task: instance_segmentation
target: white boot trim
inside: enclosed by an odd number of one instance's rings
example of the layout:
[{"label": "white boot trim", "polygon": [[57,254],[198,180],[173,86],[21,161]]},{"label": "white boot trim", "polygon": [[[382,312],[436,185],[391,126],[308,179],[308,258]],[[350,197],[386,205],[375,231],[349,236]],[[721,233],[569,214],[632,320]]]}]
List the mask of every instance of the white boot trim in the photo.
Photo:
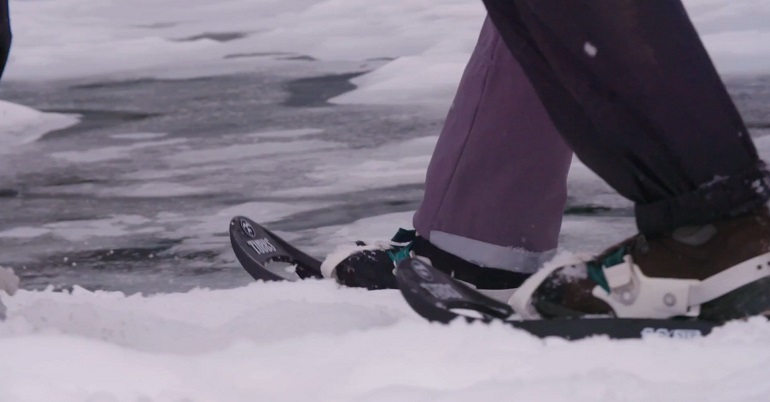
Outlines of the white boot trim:
[{"label": "white boot trim", "polygon": [[321,265],[321,272],[324,278],[335,278],[336,271],[336,267],[352,254],[365,250],[390,250],[396,247],[404,247],[410,243],[398,243],[390,241],[377,241],[373,244],[365,245],[364,246],[352,245],[339,245],[333,252],[329,253]]},{"label": "white boot trim", "polygon": [[509,300],[508,304],[512,306],[516,314],[525,320],[532,319],[537,319],[541,318],[539,314],[531,303],[531,297],[544,280],[554,271],[564,266],[554,265],[544,267],[528,278],[522,284],[513,294]]}]

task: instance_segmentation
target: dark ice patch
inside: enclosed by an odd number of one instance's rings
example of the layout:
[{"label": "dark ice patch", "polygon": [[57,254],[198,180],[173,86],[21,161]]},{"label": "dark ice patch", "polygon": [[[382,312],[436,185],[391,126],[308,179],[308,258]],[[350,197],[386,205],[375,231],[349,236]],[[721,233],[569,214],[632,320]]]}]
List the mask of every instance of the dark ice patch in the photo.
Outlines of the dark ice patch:
[{"label": "dark ice patch", "polygon": [[352,72],[354,73],[333,74],[299,79],[287,82],[284,87],[289,94],[288,98],[283,103],[283,105],[293,107],[308,107],[333,106],[327,100],[353,90],[358,87],[349,81],[367,72]]},{"label": "dark ice patch", "polygon": [[141,121],[162,115],[161,114],[136,111],[104,110],[64,109],[46,109],[42,111],[49,112],[71,114],[76,114],[81,116],[79,123],[66,128],[49,132],[39,139],[44,140],[81,133],[93,130],[99,130],[118,125],[122,123]]},{"label": "dark ice patch", "polygon": [[166,79],[144,78],[120,80],[91,82],[80,84],[70,85],[68,89],[77,90],[94,90],[103,89],[118,90],[123,89],[125,90],[143,86],[151,85],[164,82],[181,83],[183,84],[190,83],[212,81],[216,77],[194,77],[196,78],[174,79]]},{"label": "dark ice patch", "polygon": [[311,56],[305,55],[296,55],[298,56],[293,56],[281,58],[283,60],[304,61],[317,61],[317,59]]},{"label": "dark ice patch", "polygon": [[138,28],[153,29],[161,29],[173,27],[179,25],[179,22],[156,22],[158,23],[142,24],[136,25],[134,26]]},{"label": "dark ice patch", "polygon": [[0,188],[0,198],[14,198],[18,196],[19,196],[20,192],[18,190],[11,188]]},{"label": "dark ice patch", "polygon": [[212,40],[218,42],[227,42],[236,40],[244,38],[250,35],[246,32],[206,32],[185,38],[175,39],[175,41],[182,42],[189,42],[207,39]]},{"label": "dark ice patch", "polygon": [[285,56],[292,55],[292,53],[284,52],[251,52],[247,53],[236,53],[225,55],[222,59],[229,59],[250,58],[264,57],[277,56]]}]

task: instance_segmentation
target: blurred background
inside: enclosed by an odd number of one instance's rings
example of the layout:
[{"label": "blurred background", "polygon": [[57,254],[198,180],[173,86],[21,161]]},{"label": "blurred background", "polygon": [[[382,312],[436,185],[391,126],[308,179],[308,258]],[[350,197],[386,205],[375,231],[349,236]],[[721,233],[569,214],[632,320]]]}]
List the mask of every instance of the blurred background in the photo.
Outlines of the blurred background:
[{"label": "blurred background", "polygon": [[[104,2],[96,0],[10,0],[14,41],[5,79],[0,86],[0,265],[14,267],[26,289],[70,289],[76,284],[86,288],[148,293],[182,291],[195,287],[232,288],[251,282],[235,261],[226,233],[230,217],[242,213],[278,232],[319,258],[343,242],[389,238],[399,226],[408,226],[421,197],[425,169],[446,112],[485,15],[481,2],[464,0],[391,0],[383,3],[360,0],[142,0]],[[686,5],[765,157],[770,157],[770,24],[768,1],[687,0]],[[634,232],[630,206],[576,160],[573,164],[561,247],[574,251],[593,250]]]}]

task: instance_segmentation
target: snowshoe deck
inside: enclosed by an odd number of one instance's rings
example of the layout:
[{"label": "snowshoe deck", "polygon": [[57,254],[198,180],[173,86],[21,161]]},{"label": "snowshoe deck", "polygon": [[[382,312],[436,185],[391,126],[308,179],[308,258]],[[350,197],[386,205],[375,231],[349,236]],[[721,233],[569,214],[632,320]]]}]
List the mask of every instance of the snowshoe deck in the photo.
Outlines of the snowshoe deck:
[{"label": "snowshoe deck", "polygon": [[[471,322],[502,322],[516,328],[524,330],[540,337],[560,337],[570,339],[578,339],[596,335],[605,335],[615,339],[632,338],[640,338],[646,335],[655,335],[676,338],[692,338],[706,335],[721,324],[691,319],[634,319],[600,318],[530,320],[521,320],[517,319],[512,308],[507,304],[488,297],[456,280],[421,260],[411,258],[401,262],[396,271],[396,275],[400,291],[410,306],[420,315],[430,321],[447,323],[459,318]],[[474,316],[465,315],[461,310],[470,311]]]},{"label": "snowshoe deck", "polygon": [[322,278],[320,268],[321,262],[291,245],[280,237],[253,221],[245,217],[238,216],[231,219],[229,233],[232,247],[238,260],[245,270],[256,280],[275,281],[285,280],[294,281],[309,278]]}]

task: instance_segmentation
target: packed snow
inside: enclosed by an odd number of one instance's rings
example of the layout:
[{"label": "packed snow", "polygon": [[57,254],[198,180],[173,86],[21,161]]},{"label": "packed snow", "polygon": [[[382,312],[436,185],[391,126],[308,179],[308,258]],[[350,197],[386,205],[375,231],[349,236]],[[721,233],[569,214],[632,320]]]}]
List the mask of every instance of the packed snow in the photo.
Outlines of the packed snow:
[{"label": "packed snow", "polygon": [[[763,375],[770,364],[770,325],[759,320],[731,324],[700,340],[653,339],[614,341],[601,337],[574,342],[552,339],[542,340],[500,325],[431,325],[411,311],[397,291],[369,291],[341,288],[327,280],[295,283],[255,283],[235,289],[209,290],[206,282],[190,292],[147,295],[89,291],[78,286],[71,291],[19,291],[14,297],[0,296],[8,308],[8,319],[0,324],[0,402],[55,401],[101,402],[124,401],[457,401],[482,400],[545,401],[768,401],[770,386]],[[353,80],[359,89],[334,98],[337,103],[417,103],[445,107],[450,101],[485,14],[479,0],[393,0],[379,3],[363,0],[139,0],[106,2],[95,0],[11,0],[14,44],[6,79],[13,81],[80,79],[182,78],[248,72],[298,56],[319,60],[318,71],[372,71]],[[436,135],[386,144],[352,153],[344,144],[315,137],[320,130],[309,128],[296,130],[267,130],[238,137],[253,140],[234,147],[226,135],[205,149],[191,149],[185,139],[152,132],[129,132],[110,136],[119,144],[87,150],[61,150],[48,155],[57,162],[89,167],[132,158],[166,163],[167,169],[148,167],[120,176],[137,184],[90,191],[88,183],[56,188],[60,192],[87,193],[97,197],[151,197],[204,196],[222,189],[211,182],[184,184],[173,181],[180,176],[206,175],[221,185],[222,171],[238,176],[272,162],[287,166],[312,159],[314,168],[305,177],[311,184],[275,191],[271,196],[287,198],[338,193],[421,183]],[[192,217],[180,210],[148,216],[126,213],[0,230],[0,238],[24,242],[86,242],[113,245],[112,239],[159,233],[184,239],[168,253],[196,250],[204,243],[232,262],[223,227],[232,215],[244,214],[258,221],[273,221],[328,205],[321,201],[288,203],[257,201],[239,203]],[[684,0],[721,73],[740,74],[770,72],[770,0]],[[78,123],[78,116],[42,112],[0,100],[0,154],[19,149],[49,133]],[[410,211],[361,219],[351,224],[280,233],[288,238],[319,237],[314,254],[357,239],[371,241],[391,237],[396,227],[410,225]],[[622,238],[635,230],[629,219],[575,217],[565,220],[561,241],[567,248],[596,249],[610,238]],[[576,159],[569,177],[570,195],[587,203],[619,208],[630,206]],[[770,136],[756,141],[761,155],[770,157]],[[259,155],[272,159],[242,162]]]},{"label": "packed snow", "polygon": [[763,373],[770,363],[770,325],[757,321],[731,325],[703,339],[689,341],[651,338],[637,341],[610,341],[598,338],[570,343],[556,339],[541,340],[499,325],[430,325],[410,311],[396,291],[371,292],[339,288],[327,280],[298,283],[256,283],[243,288],[224,291],[196,290],[186,294],[170,294],[145,297],[74,290],[72,294],[22,291],[7,301],[11,316],[0,328],[0,401],[439,401],[500,400],[593,402],[600,401],[766,401],[770,389]]}]

